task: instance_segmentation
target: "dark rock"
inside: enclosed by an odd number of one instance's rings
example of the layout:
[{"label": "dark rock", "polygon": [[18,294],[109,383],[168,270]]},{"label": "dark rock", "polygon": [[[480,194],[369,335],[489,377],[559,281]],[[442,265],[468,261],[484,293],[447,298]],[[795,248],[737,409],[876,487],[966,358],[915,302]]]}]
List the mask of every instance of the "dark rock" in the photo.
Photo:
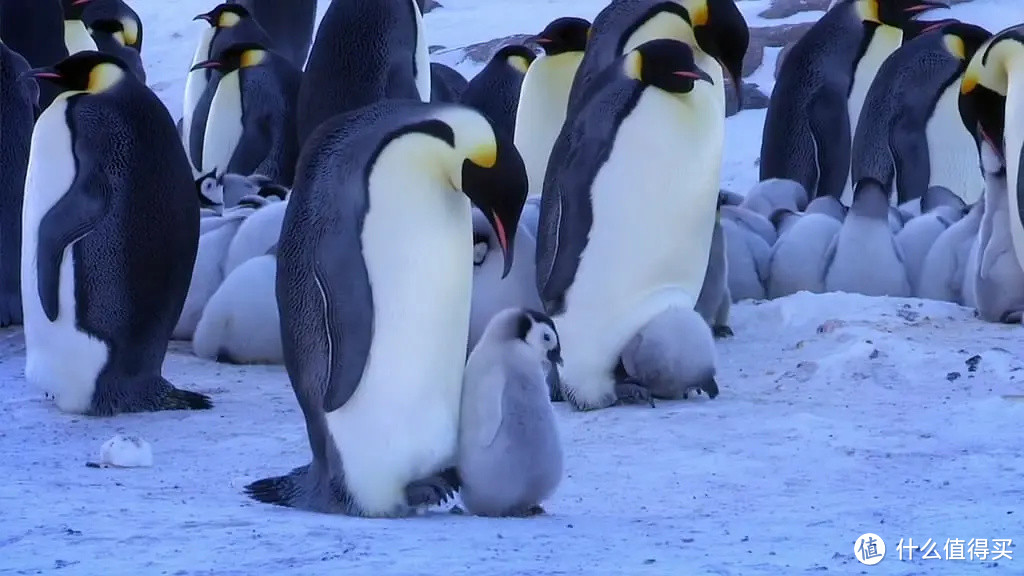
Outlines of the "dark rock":
[{"label": "dark rock", "polygon": [[786,18],[801,12],[812,11],[824,11],[828,9],[831,0],[773,0],[770,7],[759,14],[760,17],[768,19],[779,19]]},{"label": "dark rock", "polygon": [[417,0],[422,14],[426,14],[433,10],[437,8],[442,8],[443,6],[441,3],[435,0]]},{"label": "dark rock", "polygon": [[743,96],[742,107],[738,107],[735,93],[731,81],[727,78],[725,83],[726,107],[726,116],[732,116],[742,109],[760,109],[767,108],[769,99],[756,85],[744,82],[743,85]]}]

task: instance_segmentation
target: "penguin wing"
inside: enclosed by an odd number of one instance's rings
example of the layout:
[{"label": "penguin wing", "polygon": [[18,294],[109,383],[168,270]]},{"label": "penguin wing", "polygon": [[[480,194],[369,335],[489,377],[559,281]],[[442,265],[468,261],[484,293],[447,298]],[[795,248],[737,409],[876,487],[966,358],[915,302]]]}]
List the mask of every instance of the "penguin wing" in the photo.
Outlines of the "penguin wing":
[{"label": "penguin wing", "polygon": [[[269,120],[265,115],[245,114],[242,135],[232,155],[228,165],[227,172],[249,176],[258,170],[271,151],[274,135],[269,124]],[[276,176],[275,172],[271,177]],[[278,167],[274,167],[276,172]]]},{"label": "penguin wing", "polygon": [[930,159],[926,131],[924,126],[905,115],[901,115],[894,124],[890,137],[890,148],[895,166],[897,198],[900,203],[915,198],[919,198],[926,192],[930,178]]},{"label": "penguin wing", "polygon": [[493,445],[501,427],[503,419],[503,397],[510,377],[500,362],[491,365],[478,381],[473,383],[479,392],[479,401],[474,405],[475,413],[470,417],[475,420],[476,430],[475,439],[480,447],[486,448]]},{"label": "penguin wing", "polygon": [[840,233],[837,233],[833,238],[823,255],[822,262],[823,265],[820,271],[822,283],[826,282],[827,277],[834,261],[836,255],[840,237]]},{"label": "penguin wing", "polygon": [[816,190],[807,190],[810,198],[827,195],[840,198],[850,171],[850,166],[852,139],[850,122],[847,103],[836,97],[832,91],[820,90],[809,104],[808,119],[816,150],[817,176]]},{"label": "penguin wing", "polygon": [[45,215],[39,224],[37,254],[37,277],[40,301],[45,314],[51,322],[56,321],[59,311],[60,272],[66,248],[92,231],[106,214],[112,191],[112,186],[105,172],[89,156],[79,157],[80,167],[70,188]]}]

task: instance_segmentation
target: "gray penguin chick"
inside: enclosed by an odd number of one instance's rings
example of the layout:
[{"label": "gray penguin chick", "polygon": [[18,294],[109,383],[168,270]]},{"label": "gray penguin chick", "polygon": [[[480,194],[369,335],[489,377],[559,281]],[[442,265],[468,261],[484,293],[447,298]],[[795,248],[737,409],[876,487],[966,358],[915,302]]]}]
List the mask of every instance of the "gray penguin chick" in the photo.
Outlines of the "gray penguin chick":
[{"label": "gray penguin chick", "polygon": [[941,233],[929,250],[922,264],[918,281],[917,296],[929,299],[964,304],[963,285],[972,246],[980,228],[984,207],[984,200],[980,199],[972,207],[967,215]]},{"label": "gray penguin chick", "polygon": [[796,181],[778,178],[772,178],[761,181],[749,190],[744,201],[741,206],[767,217],[779,209],[787,208],[796,212],[804,210],[808,202],[808,194],[804,187]]},{"label": "gray penguin chick", "polygon": [[469,513],[482,516],[510,516],[525,517],[545,513],[540,504],[555,492],[563,475],[563,454],[554,411],[551,405],[545,375],[547,363],[561,364],[561,349],[556,329],[551,319],[543,313],[523,308],[509,308],[498,313],[491,320],[469,358],[465,370],[462,391],[457,466],[462,483],[460,496]]},{"label": "gray penguin chick", "polygon": [[918,294],[921,282],[921,273],[925,259],[939,237],[945,231],[962,217],[962,209],[944,205],[936,205],[924,213],[908,221],[895,237],[904,257],[904,263],[911,286],[914,294]]},{"label": "gray penguin chick", "polygon": [[733,332],[728,323],[731,300],[728,282],[728,264],[726,254],[726,241],[721,222],[721,208],[724,199],[720,194],[719,201],[719,208],[714,226],[707,269],[703,285],[694,309],[702,316],[711,328],[715,338],[722,338],[732,336]]},{"label": "gray penguin chick", "polygon": [[[780,237],[772,249],[766,292],[769,299],[781,298],[802,291],[817,293],[825,292],[824,278],[830,246],[842,227],[841,221],[826,213],[808,211],[796,220]],[[831,196],[823,196],[815,200],[831,198]]]}]

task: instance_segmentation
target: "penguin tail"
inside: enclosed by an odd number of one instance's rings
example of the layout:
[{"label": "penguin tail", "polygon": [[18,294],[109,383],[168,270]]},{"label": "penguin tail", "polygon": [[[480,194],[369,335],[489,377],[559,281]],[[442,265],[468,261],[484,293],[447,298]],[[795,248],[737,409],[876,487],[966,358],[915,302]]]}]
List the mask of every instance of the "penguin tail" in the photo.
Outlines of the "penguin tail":
[{"label": "penguin tail", "polygon": [[212,403],[210,398],[203,394],[180,389],[171,386],[162,400],[161,407],[164,410],[199,410],[212,408]]},{"label": "penguin tail", "polygon": [[299,481],[308,471],[308,465],[296,469],[286,476],[265,478],[251,483],[244,488],[244,492],[249,498],[263,503],[286,507],[295,507],[294,500],[300,492],[300,485]]}]

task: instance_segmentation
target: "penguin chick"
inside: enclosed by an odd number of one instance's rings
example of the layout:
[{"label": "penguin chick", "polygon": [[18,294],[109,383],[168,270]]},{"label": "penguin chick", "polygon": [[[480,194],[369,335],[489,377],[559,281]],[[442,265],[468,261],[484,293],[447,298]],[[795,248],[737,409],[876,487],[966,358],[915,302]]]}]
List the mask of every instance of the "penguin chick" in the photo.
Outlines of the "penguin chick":
[{"label": "penguin chick", "polygon": [[829,248],[825,276],[825,289],[831,292],[839,291],[874,296],[910,297],[912,292],[904,264],[903,254],[895,240],[889,221],[891,217],[888,195],[880,183],[871,179],[865,179],[858,182],[854,189],[854,198],[850,211]]},{"label": "penguin chick", "polygon": [[688,398],[690,392],[705,393],[713,399],[720,393],[716,379],[716,355],[713,336],[710,328],[704,320],[695,310],[672,306],[653,318],[626,344],[621,355],[621,364],[617,375],[621,383],[646,388],[652,397],[668,399]]},{"label": "penguin chick", "polygon": [[964,304],[963,288],[965,273],[973,242],[978,233],[984,209],[983,201],[978,200],[966,216],[944,230],[929,249],[921,267],[918,280],[916,295],[922,298]]},{"label": "penguin chick", "polygon": [[838,203],[837,198],[830,196],[823,196],[815,199],[808,208],[780,237],[772,249],[766,286],[768,299],[780,298],[801,291],[816,293],[826,292],[824,280],[829,247],[842,227],[841,221],[826,213],[810,210],[813,204],[819,200],[830,200]]},{"label": "penguin chick", "polygon": [[777,239],[777,233],[769,217],[766,217],[759,213],[743,207],[731,205],[724,201],[719,209],[722,216],[727,218],[754,234],[759,236],[770,246],[774,244]]},{"label": "penguin chick", "polygon": [[712,329],[715,338],[722,338],[732,336],[733,332],[728,323],[731,300],[728,283],[728,264],[726,254],[726,241],[721,222],[721,204],[724,199],[720,194],[719,201],[720,203],[712,236],[707,270],[702,288],[694,308],[705,320]]},{"label": "penguin chick", "polygon": [[780,178],[771,178],[762,181],[755,185],[747,194],[741,206],[767,217],[779,209],[786,208],[796,211],[802,211],[808,204],[808,195],[806,189],[799,183],[792,180]]},{"label": "penguin chick", "polygon": [[533,51],[523,45],[507,45],[497,51],[486,66],[471,80],[462,95],[460,103],[474,108],[482,113],[507,135],[511,136],[514,132],[521,88],[526,72],[537,56]]},{"label": "penguin chick", "polygon": [[[765,299],[764,282],[767,278],[768,266],[772,245],[765,241],[764,237],[751,231],[742,224],[727,217],[720,220],[726,253],[728,286],[728,291],[733,302],[749,299]],[[724,216],[728,206],[723,206],[722,211]]]},{"label": "penguin chick", "polygon": [[457,466],[462,482],[460,496],[470,513],[483,516],[530,516],[545,513],[540,504],[554,493],[563,475],[563,457],[557,424],[545,381],[545,364],[561,364],[561,348],[554,324],[548,316],[530,309],[512,308],[498,313],[491,321],[467,362],[463,382]]},{"label": "penguin chick", "polygon": [[844,222],[848,209],[840,200],[832,196],[825,196],[816,198],[810,202],[805,210],[806,214],[821,214],[829,216],[840,222]]},{"label": "penguin chick", "polygon": [[928,252],[942,233],[963,216],[961,210],[947,205],[940,205],[925,213],[907,222],[895,237],[904,257],[904,263],[913,292],[917,295],[920,282],[920,275],[923,264]]}]

